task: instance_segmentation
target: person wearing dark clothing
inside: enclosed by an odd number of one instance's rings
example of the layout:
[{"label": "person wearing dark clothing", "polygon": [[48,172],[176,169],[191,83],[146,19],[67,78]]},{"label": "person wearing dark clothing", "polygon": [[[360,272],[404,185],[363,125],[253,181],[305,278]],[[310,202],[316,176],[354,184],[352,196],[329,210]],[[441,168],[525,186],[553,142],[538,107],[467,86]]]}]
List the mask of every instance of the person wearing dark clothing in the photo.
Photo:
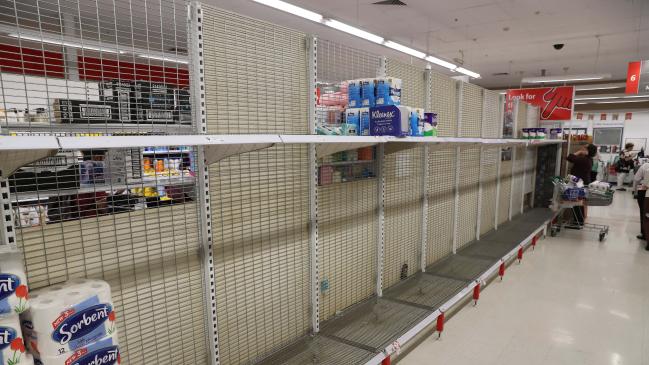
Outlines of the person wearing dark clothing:
[{"label": "person wearing dark clothing", "polygon": [[[593,159],[597,153],[597,146],[590,144],[586,147],[581,149],[574,153],[567,156],[567,161],[572,162],[571,174],[583,180],[585,186],[591,183],[591,174],[593,163]],[[580,226],[584,224],[585,212],[583,206],[577,206],[573,208],[574,215],[576,222]]]}]

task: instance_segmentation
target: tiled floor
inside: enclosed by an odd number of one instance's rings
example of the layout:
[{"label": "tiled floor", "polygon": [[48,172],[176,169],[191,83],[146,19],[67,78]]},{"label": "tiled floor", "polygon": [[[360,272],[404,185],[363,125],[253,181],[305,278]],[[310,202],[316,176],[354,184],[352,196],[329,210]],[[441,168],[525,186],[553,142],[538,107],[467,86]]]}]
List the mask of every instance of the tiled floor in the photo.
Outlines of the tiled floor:
[{"label": "tiled floor", "polygon": [[510,364],[591,365],[609,364],[614,365],[649,365],[649,253],[635,237],[639,230],[639,220],[636,203],[629,192],[617,192],[613,205],[609,207],[593,207],[589,209],[589,222],[610,224],[610,236],[602,243],[598,242],[596,232],[562,231],[557,237],[539,241],[535,251],[527,250],[521,265],[514,264],[508,268],[503,282],[495,281],[484,290],[477,307],[466,306],[448,322],[441,340],[435,335],[428,338],[399,362],[400,365],[423,364],[486,364],[506,365]]}]

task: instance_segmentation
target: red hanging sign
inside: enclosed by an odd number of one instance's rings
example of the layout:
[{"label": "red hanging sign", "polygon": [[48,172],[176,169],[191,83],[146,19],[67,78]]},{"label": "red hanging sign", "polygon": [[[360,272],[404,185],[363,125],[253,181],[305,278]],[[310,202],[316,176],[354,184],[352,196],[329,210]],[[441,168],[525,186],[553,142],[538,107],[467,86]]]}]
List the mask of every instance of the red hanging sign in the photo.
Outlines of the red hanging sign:
[{"label": "red hanging sign", "polygon": [[630,62],[628,66],[625,94],[638,94],[639,90],[640,80],[642,68],[642,62],[638,61]]},{"label": "red hanging sign", "polygon": [[519,100],[540,108],[540,120],[572,120],[574,86],[564,86],[562,87],[550,87],[523,89],[511,89],[506,92],[506,101],[505,112],[513,112],[514,100]]}]

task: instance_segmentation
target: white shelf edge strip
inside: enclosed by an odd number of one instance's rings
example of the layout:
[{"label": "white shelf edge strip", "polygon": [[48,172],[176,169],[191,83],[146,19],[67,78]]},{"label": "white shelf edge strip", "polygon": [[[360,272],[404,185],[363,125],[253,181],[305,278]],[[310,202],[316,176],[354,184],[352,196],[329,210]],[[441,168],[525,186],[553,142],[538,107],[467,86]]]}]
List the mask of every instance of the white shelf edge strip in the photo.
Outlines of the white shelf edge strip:
[{"label": "white shelf edge strip", "polygon": [[[495,264],[484,273],[476,280],[469,284],[449,300],[440,306],[440,308],[432,313],[414,326],[395,341],[399,347],[411,340],[433,323],[441,313],[447,311],[458,303],[471,293],[478,282],[484,283],[488,280],[490,276],[494,274],[502,262],[509,260],[512,256],[516,255],[519,248],[528,246],[534,236],[543,231],[544,227],[552,221],[554,217],[542,224],[512,250],[506,254]],[[366,363],[366,365],[379,365],[386,357],[391,355],[397,351],[394,344],[390,344],[380,353],[375,356]]]}]

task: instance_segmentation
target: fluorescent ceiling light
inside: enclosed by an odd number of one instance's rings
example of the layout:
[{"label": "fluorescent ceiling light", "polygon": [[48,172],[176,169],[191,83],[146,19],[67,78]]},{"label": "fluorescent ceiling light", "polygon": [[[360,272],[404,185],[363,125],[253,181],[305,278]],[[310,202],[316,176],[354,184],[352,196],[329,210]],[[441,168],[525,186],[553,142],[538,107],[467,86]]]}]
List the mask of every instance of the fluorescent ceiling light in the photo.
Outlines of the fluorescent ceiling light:
[{"label": "fluorescent ceiling light", "polygon": [[[119,52],[117,50],[113,49],[92,46],[90,45],[71,42],[60,40],[51,39],[14,33],[10,33],[9,36],[16,38],[32,41],[69,47],[91,50],[100,52],[117,54]],[[119,51],[120,54],[125,52]]]},{"label": "fluorescent ceiling light", "polygon": [[453,71],[458,67],[454,64],[429,55],[424,59],[427,61],[449,69]]},{"label": "fluorescent ceiling light", "polygon": [[472,71],[466,69],[462,67],[459,67],[454,70],[474,78],[480,78],[481,76],[481,75]]},{"label": "fluorescent ceiling light", "polygon": [[302,8],[279,0],[252,0],[258,3],[266,5],[282,11],[287,12],[300,17],[317,22],[323,22],[323,16],[319,14]]},{"label": "fluorescent ceiling light", "polygon": [[609,96],[607,97],[591,97],[577,98],[573,99],[577,101],[588,100],[600,100],[613,99],[617,99],[621,97],[613,96]]},{"label": "fluorescent ceiling light", "polygon": [[392,41],[385,41],[383,44],[387,47],[391,48],[398,51],[408,54],[417,58],[419,58],[423,59],[426,55],[425,53],[419,51],[400,44]]},{"label": "fluorescent ceiling light", "polygon": [[600,90],[624,88],[625,88],[626,84],[624,83],[613,83],[609,84],[599,84],[589,85],[579,86],[574,89],[577,91],[581,91]]},{"label": "fluorescent ceiling light", "polygon": [[188,64],[188,61],[179,59],[171,58],[160,56],[149,55],[143,54],[139,54],[138,57],[140,57],[150,59],[176,63],[181,64]]},{"label": "fluorescent ceiling light", "polygon": [[622,103],[641,102],[649,102],[649,99],[645,100],[627,100],[609,101],[604,101],[594,102],[595,104],[599,104],[618,103]]},{"label": "fluorescent ceiling light", "polygon": [[621,95],[609,94],[611,95],[599,96],[592,96],[578,97],[573,100],[580,100],[578,101],[587,100],[601,100],[620,99],[641,98],[649,98],[649,96],[645,95]]},{"label": "fluorescent ceiling light", "polygon": [[367,32],[363,30],[346,24],[333,19],[326,19],[324,22],[325,25],[344,32],[367,40],[376,43],[380,44],[384,42],[384,38],[374,34]]},{"label": "fluorescent ceiling light", "polygon": [[528,77],[521,79],[522,83],[550,83],[559,82],[576,81],[580,81],[599,80],[604,79],[611,78],[611,74],[587,74],[585,75],[575,75],[555,76],[533,77]]}]

